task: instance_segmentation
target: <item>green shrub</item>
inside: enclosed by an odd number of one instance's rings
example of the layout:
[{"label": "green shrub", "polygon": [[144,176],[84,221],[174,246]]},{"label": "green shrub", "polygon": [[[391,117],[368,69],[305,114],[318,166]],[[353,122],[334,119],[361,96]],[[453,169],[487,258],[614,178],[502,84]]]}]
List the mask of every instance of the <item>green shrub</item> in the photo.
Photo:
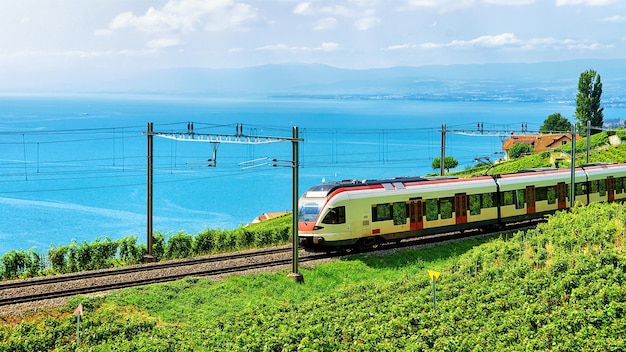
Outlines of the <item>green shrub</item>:
[{"label": "green shrub", "polygon": [[141,263],[143,255],[141,252],[140,248],[137,244],[137,236],[127,236],[118,241],[119,247],[119,258],[126,264],[134,264]]},{"label": "green shrub", "polygon": [[3,278],[6,279],[14,279],[20,277],[21,274],[24,273],[30,260],[28,254],[23,250],[13,250],[9,252],[4,254],[0,259],[2,262],[4,267]]},{"label": "green shrub", "polygon": [[190,257],[193,252],[193,239],[191,235],[180,232],[175,235],[168,238],[166,249],[166,258],[171,259],[181,258],[185,258]]},{"label": "green shrub", "polygon": [[157,257],[158,258],[164,258],[165,256],[166,247],[165,242],[165,236],[161,233],[157,231],[154,231],[153,236],[153,255]]},{"label": "green shrub", "polygon": [[66,273],[68,269],[67,266],[67,261],[66,257],[68,253],[69,249],[67,246],[56,246],[52,245],[48,252],[48,258],[52,266],[52,269],[57,273]]},{"label": "green shrub", "polygon": [[193,250],[195,254],[200,255],[210,253],[214,250],[214,239],[216,230],[212,230],[207,228],[198,234],[194,239],[193,246]]},{"label": "green shrub", "polygon": [[[73,240],[67,245],[52,245],[47,252],[47,258],[32,250],[27,253],[22,250],[18,251],[14,250],[5,254],[0,260],[0,278],[5,279],[16,278],[25,276],[30,277],[99,269],[123,265],[142,263],[147,251],[146,244],[137,244],[137,236],[127,236],[118,240],[111,240],[108,236],[103,239],[99,237],[91,242]],[[153,235],[153,255],[160,259],[184,258],[204,254],[229,251],[245,248],[284,244],[289,240],[291,224],[291,216],[285,216],[265,222],[232,230],[218,229],[206,229],[196,235],[179,232],[166,240],[166,236],[156,230]],[[50,264],[49,269],[45,267],[46,260]]]}]

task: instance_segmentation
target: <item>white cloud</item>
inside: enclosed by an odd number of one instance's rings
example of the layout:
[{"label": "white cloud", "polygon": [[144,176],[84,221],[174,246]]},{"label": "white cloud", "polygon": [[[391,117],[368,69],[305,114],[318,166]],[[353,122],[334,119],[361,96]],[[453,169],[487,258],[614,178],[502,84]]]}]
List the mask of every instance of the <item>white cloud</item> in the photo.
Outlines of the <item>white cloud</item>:
[{"label": "white cloud", "polygon": [[314,30],[325,30],[332,29],[336,27],[338,23],[337,19],[333,17],[326,17],[319,20],[318,21],[314,28]]},{"label": "white cloud", "polygon": [[321,13],[328,14],[336,16],[350,17],[354,15],[354,11],[353,11],[346,7],[341,5],[337,5],[335,6],[326,6],[321,8],[320,11]]},{"label": "white cloud", "polygon": [[170,47],[172,47],[180,45],[180,41],[176,38],[160,38],[158,39],[154,39],[149,41],[146,45],[148,48],[159,49]]},{"label": "white cloud", "polygon": [[592,51],[602,49],[612,48],[613,46],[590,41],[566,39],[560,40],[550,37],[522,40],[518,38],[512,33],[504,33],[499,35],[487,35],[468,40],[455,40],[445,43],[437,43],[429,42],[420,44],[417,46],[409,44],[396,45],[386,48],[386,50],[397,50],[412,49],[418,47],[422,49],[433,49],[448,48],[471,49],[469,48],[482,49],[507,48],[527,51],[532,50],[543,50],[547,49],[554,50],[563,49],[585,51]]},{"label": "white cloud", "polygon": [[608,22],[620,23],[626,21],[626,16],[615,15],[613,16],[607,17],[603,19],[603,21]]},{"label": "white cloud", "polygon": [[406,44],[393,45],[382,49],[380,50],[387,51],[391,51],[407,49],[411,49],[417,47],[413,44],[404,43]]},{"label": "white cloud", "polygon": [[447,45],[453,47],[465,47],[469,46],[478,47],[495,47],[516,44],[520,42],[513,33],[504,33],[502,34],[493,36],[489,35],[481,36],[467,41],[461,40],[454,40]]},{"label": "white cloud", "polygon": [[321,50],[324,51],[328,52],[335,51],[339,48],[339,44],[334,42],[324,42],[323,44],[322,42]]},{"label": "white cloud", "polygon": [[578,5],[579,5],[602,6],[617,3],[622,0],[556,0],[556,6]]},{"label": "white cloud", "polygon": [[348,17],[354,16],[354,11],[345,6],[341,5],[327,6],[316,7],[310,2],[301,2],[296,5],[292,12],[298,15],[326,15]]},{"label": "white cloud", "polygon": [[436,7],[441,4],[445,3],[445,1],[431,0],[407,0],[407,4],[410,6],[417,7]]},{"label": "white cloud", "polygon": [[269,45],[256,48],[255,50],[260,51],[284,51],[296,53],[299,52],[313,52],[318,51],[330,52],[335,51],[339,49],[339,44],[332,42],[324,42],[318,47],[314,47],[300,46],[302,47],[294,46],[290,46],[286,44],[282,43],[277,44],[273,45]]},{"label": "white cloud", "polygon": [[406,4],[410,7],[421,8],[430,8],[437,9],[444,12],[466,8],[483,4],[487,5],[506,6],[525,6],[534,4],[537,0],[406,0]]},{"label": "white cloud", "polygon": [[246,4],[236,3],[232,0],[215,0],[211,1],[195,0],[170,0],[160,8],[151,7],[142,15],[136,15],[130,11],[121,13],[114,17],[109,24],[109,29],[114,30],[129,28],[133,28],[143,32],[189,32],[201,29],[216,31],[239,26],[257,18],[257,10]]},{"label": "white cloud", "polygon": [[530,5],[536,2],[534,1],[536,0],[484,0],[482,1],[486,4],[492,5],[507,6],[521,6]]},{"label": "white cloud", "polygon": [[380,24],[381,20],[377,17],[373,16],[368,16],[370,17],[366,17],[358,19],[355,23],[355,27],[359,30],[365,31],[370,29]]},{"label": "white cloud", "polygon": [[304,2],[300,3],[294,8],[293,13],[295,14],[304,15],[311,14],[313,13],[312,6],[310,2]]}]

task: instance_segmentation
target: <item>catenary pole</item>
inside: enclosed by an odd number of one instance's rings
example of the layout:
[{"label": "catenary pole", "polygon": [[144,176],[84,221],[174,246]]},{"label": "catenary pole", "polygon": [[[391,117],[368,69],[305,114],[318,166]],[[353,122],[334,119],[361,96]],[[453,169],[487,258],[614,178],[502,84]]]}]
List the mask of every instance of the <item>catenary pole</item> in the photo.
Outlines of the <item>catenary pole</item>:
[{"label": "catenary pole", "polygon": [[446,151],[445,153],[446,135],[446,125],[444,124],[443,123],[442,128],[441,147],[440,168],[440,175],[443,176],[445,175],[444,166],[445,168],[445,157]]},{"label": "catenary pole", "polygon": [[590,144],[591,126],[591,120],[588,120],[587,123],[587,136],[586,157],[586,163],[589,163],[590,155]]},{"label": "catenary pole", "polygon": [[298,231],[298,201],[299,193],[298,189],[299,165],[299,153],[298,146],[299,139],[298,134],[298,127],[294,125],[292,133],[292,202],[292,248],[293,252],[292,257],[292,272],[288,275],[296,282],[301,283],[305,280],[300,272],[299,274],[298,261],[299,240]]},{"label": "catenary pole", "polygon": [[[273,161],[279,163],[287,162],[292,169],[292,177],[293,219],[292,226],[293,248],[292,273],[288,274],[297,282],[300,283],[304,282],[303,276],[298,272],[298,253],[299,247],[298,224],[298,182],[299,160],[298,149],[300,140],[297,126],[293,126],[292,138],[272,136],[246,135],[243,132],[243,125],[237,124],[235,134],[217,134],[195,133],[193,130],[193,122],[188,122],[187,132],[158,132],[153,130],[152,123],[148,123],[148,130],[146,133],[148,137],[148,238],[148,254],[144,257],[144,261],[153,261],[157,259],[152,254],[152,140],[153,136],[157,136],[180,141],[203,142],[210,143],[214,145],[212,162],[209,166],[216,166],[215,162],[216,158],[216,145],[220,143],[228,143],[254,145],[257,144],[265,144],[290,141],[292,144],[292,159],[288,161],[274,159]],[[278,164],[274,164],[271,166],[285,166]],[[257,166],[266,165],[265,163]]]},{"label": "catenary pole", "polygon": [[147,254],[143,257],[144,262],[153,262],[157,259],[153,254],[153,123],[148,121],[147,130],[147,242]]},{"label": "catenary pole", "polygon": [[576,147],[576,127],[574,123],[571,126],[572,129],[571,134],[572,143],[571,141],[572,146],[571,153],[571,176],[570,185],[571,183],[570,190],[570,209],[574,207],[575,203],[575,197],[576,193],[575,186],[575,171],[576,165],[575,167]]}]

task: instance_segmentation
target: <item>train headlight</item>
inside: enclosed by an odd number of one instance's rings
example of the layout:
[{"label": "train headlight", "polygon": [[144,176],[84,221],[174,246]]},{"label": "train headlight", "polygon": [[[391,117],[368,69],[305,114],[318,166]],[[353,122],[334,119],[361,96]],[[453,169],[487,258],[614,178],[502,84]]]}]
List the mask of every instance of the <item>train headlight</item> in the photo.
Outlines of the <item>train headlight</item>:
[{"label": "train headlight", "polygon": [[317,225],[313,227],[313,231],[319,230],[325,228],[322,226],[317,226]]}]

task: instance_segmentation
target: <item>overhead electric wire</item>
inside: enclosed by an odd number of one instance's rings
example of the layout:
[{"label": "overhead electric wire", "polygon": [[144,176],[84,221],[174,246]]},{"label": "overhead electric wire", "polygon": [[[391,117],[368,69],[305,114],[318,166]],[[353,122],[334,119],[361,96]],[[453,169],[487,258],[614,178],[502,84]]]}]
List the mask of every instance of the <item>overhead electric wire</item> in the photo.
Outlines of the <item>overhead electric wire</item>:
[{"label": "overhead electric wire", "polygon": [[[113,127],[55,130],[0,131],[0,145],[23,145],[23,160],[7,161],[0,162],[0,170],[24,170],[20,172],[0,173],[0,177],[14,177],[14,181],[0,179],[0,183],[23,182],[27,183],[97,179],[112,181],[144,176],[147,169],[145,163],[138,163],[145,155],[124,155],[129,148],[123,141],[127,140],[145,138],[144,126]],[[441,132],[438,128],[386,128],[382,129],[334,128],[313,127],[301,129],[302,144],[300,154],[300,168],[324,168],[363,169],[378,165],[388,168],[406,169],[420,162],[425,162],[422,168],[429,167],[430,155],[439,156],[434,145],[439,140],[434,136]],[[170,154],[162,153],[155,155],[154,170],[160,178],[172,173],[179,177],[168,180],[155,180],[154,184],[165,183],[188,182],[254,173],[267,172],[270,167],[243,171],[234,160],[250,158],[249,153],[219,156],[216,169],[203,164],[206,154],[185,152],[179,154],[178,144],[173,140]],[[113,156],[104,157],[102,152],[90,157],[48,160],[39,158],[39,145],[78,143],[112,141]],[[55,192],[122,187],[145,186],[145,182],[138,182],[48,189],[0,191],[0,194],[39,192]],[[249,131],[248,136],[271,134],[288,134],[292,128],[259,124],[242,124]],[[227,130],[227,134],[235,134],[241,124],[212,124],[195,122],[192,133],[204,133]],[[359,152],[340,152],[343,146],[358,144],[371,147],[379,146],[377,151],[367,150]],[[329,143],[333,143],[326,154],[318,154],[309,146]],[[38,145],[37,160],[28,160],[26,145]],[[449,154],[470,155],[466,148],[448,145]],[[449,125],[448,129],[459,128],[476,129],[476,123]],[[159,126],[180,126],[189,128],[188,122],[161,123]],[[376,140],[358,140],[354,136],[381,136]],[[117,156],[116,145],[119,140],[122,144],[122,156]],[[90,138],[75,138],[71,136],[97,134]],[[277,159],[290,159],[284,150]],[[2,137],[20,137],[21,140],[8,140]],[[342,136],[351,136],[345,141]],[[255,150],[253,154],[264,154]],[[408,137],[413,143],[406,143]],[[36,164],[38,170],[32,170]],[[191,164],[192,159],[198,160]]]}]

